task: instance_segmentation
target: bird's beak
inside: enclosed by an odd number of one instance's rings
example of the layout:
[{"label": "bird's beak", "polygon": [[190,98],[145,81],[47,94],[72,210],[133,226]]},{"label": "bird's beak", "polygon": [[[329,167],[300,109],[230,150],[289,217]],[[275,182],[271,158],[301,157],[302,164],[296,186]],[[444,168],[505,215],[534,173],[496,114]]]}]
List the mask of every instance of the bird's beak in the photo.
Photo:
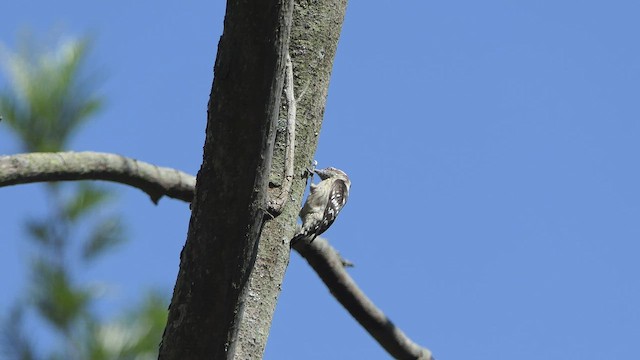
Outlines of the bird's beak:
[{"label": "bird's beak", "polygon": [[321,179],[325,179],[327,176],[326,171],[323,169],[314,169],[314,171]]}]

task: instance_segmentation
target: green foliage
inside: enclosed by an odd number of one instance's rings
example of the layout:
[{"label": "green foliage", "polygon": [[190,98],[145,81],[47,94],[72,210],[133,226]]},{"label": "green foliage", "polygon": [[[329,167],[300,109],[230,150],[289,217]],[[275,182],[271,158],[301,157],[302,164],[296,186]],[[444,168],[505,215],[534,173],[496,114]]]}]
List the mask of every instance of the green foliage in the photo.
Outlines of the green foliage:
[{"label": "green foliage", "polygon": [[158,346],[166,320],[167,313],[166,302],[160,295],[151,293],[144,302],[134,309],[126,316],[115,322],[103,325],[96,329],[95,336],[91,339],[88,353],[91,359],[156,359],[158,354],[154,351]]},{"label": "green foliage", "polygon": [[42,317],[62,333],[67,334],[71,332],[73,324],[79,320],[83,314],[87,311],[91,296],[90,292],[74,285],[71,281],[69,272],[64,268],[53,263],[52,261],[39,258],[35,262],[32,268],[33,281],[32,298],[38,311]]},{"label": "green foliage", "polygon": [[[149,359],[157,357],[157,350],[167,316],[166,300],[156,294],[150,294],[143,303],[116,320],[102,321],[93,309],[102,296],[95,288],[78,282],[73,275],[88,268],[100,258],[110,253],[126,240],[124,228],[120,216],[105,210],[113,195],[111,191],[86,182],[72,184],[50,183],[46,186],[49,211],[43,217],[27,219],[25,226],[33,251],[29,265],[30,281],[25,300],[20,301],[8,312],[0,329],[0,358],[26,360],[39,359]],[[72,134],[100,108],[103,99],[95,95],[95,77],[85,75],[82,69],[88,47],[88,41],[68,40],[52,51],[43,51],[26,42],[17,54],[4,50],[7,72],[11,81],[11,87],[0,91],[0,111],[26,151],[60,151],[66,148]],[[32,314],[54,332],[59,342],[54,349],[46,350],[47,355],[39,356],[34,340],[24,330],[24,314]]]},{"label": "green foliage", "polygon": [[30,152],[50,152],[61,151],[81,124],[87,120],[101,108],[102,100],[96,94],[95,88],[97,77],[84,75],[83,66],[89,46],[88,40],[70,40],[63,42],[53,51],[34,45],[32,41],[26,39],[17,53],[13,53],[5,49],[2,53],[6,72],[11,82],[11,86],[0,93],[0,112],[4,115],[4,119],[15,131],[22,141],[24,150]]},{"label": "green foliage", "polygon": [[74,197],[69,201],[67,203],[64,210],[65,216],[71,221],[75,222],[83,215],[87,214],[103,205],[112,195],[109,191],[92,185],[86,182],[79,183],[79,185]]},{"label": "green foliage", "polygon": [[84,244],[82,254],[85,261],[90,261],[105,253],[112,248],[124,241],[122,225],[119,217],[112,216],[101,220],[93,229],[86,243]]}]

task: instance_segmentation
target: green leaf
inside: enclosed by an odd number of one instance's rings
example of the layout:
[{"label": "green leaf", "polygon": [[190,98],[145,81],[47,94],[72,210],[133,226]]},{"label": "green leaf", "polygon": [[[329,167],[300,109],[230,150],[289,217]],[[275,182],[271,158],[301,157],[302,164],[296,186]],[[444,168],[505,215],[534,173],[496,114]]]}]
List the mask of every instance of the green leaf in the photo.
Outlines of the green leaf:
[{"label": "green leaf", "polygon": [[79,40],[72,39],[61,42],[56,48],[52,49],[47,46],[35,46],[28,37],[16,53],[2,48],[4,70],[12,85],[0,93],[0,112],[5,115],[7,122],[20,138],[25,150],[31,152],[49,152],[60,151],[64,149],[75,131],[101,108],[103,101],[96,91],[99,78],[94,74],[87,74],[84,65],[89,48],[89,41],[85,39]]},{"label": "green leaf", "polygon": [[51,240],[52,238],[51,233],[51,229],[47,221],[32,219],[27,220],[25,225],[28,233],[33,239],[42,244],[46,246],[50,245]]},{"label": "green leaf", "polygon": [[138,323],[143,325],[146,330],[136,341],[132,348],[132,354],[153,354],[157,355],[157,345],[161,341],[163,332],[167,321],[169,300],[156,293],[150,293],[140,307],[130,314],[130,319],[135,319]]},{"label": "green leaf", "polygon": [[91,359],[157,359],[158,353],[158,348],[167,319],[167,306],[169,301],[154,293],[150,293],[145,301],[133,310],[129,311],[127,315],[118,321],[99,326],[93,334],[89,353],[92,355]]},{"label": "green leaf", "polygon": [[85,261],[89,261],[94,259],[98,256],[102,255],[109,250],[125,241],[124,230],[120,218],[116,216],[112,216],[112,217],[105,219],[94,228],[88,240],[84,246],[82,255]]},{"label": "green leaf", "polygon": [[40,259],[35,262],[33,268],[34,272],[33,293],[33,298],[35,305],[42,317],[63,333],[69,333],[73,325],[87,310],[88,305],[92,297],[90,291],[75,287],[69,279],[69,275],[65,269],[56,264]]},{"label": "green leaf", "polygon": [[89,214],[99,206],[105,203],[112,195],[109,190],[103,189],[95,186],[87,182],[81,182],[78,187],[77,191],[74,195],[65,205],[64,214],[72,222],[73,222],[84,216]]}]

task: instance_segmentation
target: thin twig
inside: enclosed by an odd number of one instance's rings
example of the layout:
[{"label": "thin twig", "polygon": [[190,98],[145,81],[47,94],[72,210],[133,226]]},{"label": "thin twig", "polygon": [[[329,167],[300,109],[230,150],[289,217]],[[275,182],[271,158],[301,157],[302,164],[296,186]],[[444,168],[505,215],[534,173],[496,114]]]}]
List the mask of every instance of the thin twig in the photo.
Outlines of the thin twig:
[{"label": "thin twig", "polygon": [[397,359],[433,360],[431,353],[428,349],[422,347],[409,339],[405,333],[393,324],[389,318],[365,295],[346,271],[343,258],[337,252],[325,239],[317,237],[312,243],[307,238],[294,244],[294,249],[305,258],[329,289],[332,294],[349,312],[377,341],[390,355]]},{"label": "thin twig", "polygon": [[286,145],[285,152],[285,173],[280,194],[274,199],[269,202],[269,211],[272,216],[276,216],[281,213],[290,195],[294,174],[295,135],[296,115],[296,101],[294,93],[293,66],[289,53],[286,54],[286,67],[285,94],[287,101],[287,111]]},{"label": "thin twig", "polygon": [[140,189],[149,195],[152,201],[156,204],[163,195],[188,202],[192,201],[195,185],[195,177],[175,169],[160,167],[133,159],[114,154],[90,152],[61,152],[59,153],[32,153],[7,156],[0,156],[0,187],[27,183],[72,180],[104,180],[126,184]]}]

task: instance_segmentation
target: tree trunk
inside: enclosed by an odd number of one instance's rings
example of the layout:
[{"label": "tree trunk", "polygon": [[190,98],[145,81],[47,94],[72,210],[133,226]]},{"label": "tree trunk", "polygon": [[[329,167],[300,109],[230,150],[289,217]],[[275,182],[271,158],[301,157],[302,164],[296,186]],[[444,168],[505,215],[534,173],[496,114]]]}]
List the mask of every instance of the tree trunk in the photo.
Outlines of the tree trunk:
[{"label": "tree trunk", "polygon": [[[306,182],[304,171],[312,162],[322,121],[332,66],[346,6],[346,0],[329,0],[311,1],[297,0],[294,8],[292,1],[228,2],[223,36],[220,41],[215,69],[215,79],[209,105],[209,113],[203,164],[198,175],[195,197],[187,241],[181,256],[181,263],[160,353],[160,359],[259,359],[263,354],[274,310],[290,254],[289,241],[293,234]],[[296,97],[299,96],[294,176],[290,194],[279,216],[264,222],[267,196],[273,199],[280,193],[284,175],[286,126],[274,127],[279,108],[286,115],[287,106],[280,106],[283,81],[283,66],[288,44],[294,65]],[[289,29],[292,33],[290,46],[288,42]],[[290,28],[293,7],[293,28]],[[271,186],[267,193],[267,178]]]},{"label": "tree trunk", "polygon": [[215,67],[215,76],[210,97],[203,161],[198,176],[187,240],[181,254],[180,268],[160,349],[159,359],[230,359],[234,357],[237,333],[243,314],[242,304],[247,292],[248,280],[256,258],[258,240],[266,211],[267,186],[272,159],[276,123],[283,84],[285,58],[290,31],[293,0],[272,0],[250,1],[228,0],[223,34],[220,40]]},{"label": "tree trunk", "polygon": [[[281,215],[265,224],[260,239],[256,264],[249,281],[249,295],[246,299],[244,319],[240,325],[239,339],[236,359],[260,359],[264,351],[273,315],[290,254],[289,241],[295,231],[297,218],[306,184],[305,169],[310,166],[314,158],[323,117],[333,63],[347,4],[347,0],[332,0],[310,1],[296,0],[293,13],[293,21],[289,50],[294,64],[295,96],[300,97],[297,103],[297,115],[294,178],[291,195]],[[285,133],[285,126],[279,124],[270,183],[270,197],[278,194],[284,173]],[[287,113],[286,107],[281,106],[280,119],[282,124]]]}]

